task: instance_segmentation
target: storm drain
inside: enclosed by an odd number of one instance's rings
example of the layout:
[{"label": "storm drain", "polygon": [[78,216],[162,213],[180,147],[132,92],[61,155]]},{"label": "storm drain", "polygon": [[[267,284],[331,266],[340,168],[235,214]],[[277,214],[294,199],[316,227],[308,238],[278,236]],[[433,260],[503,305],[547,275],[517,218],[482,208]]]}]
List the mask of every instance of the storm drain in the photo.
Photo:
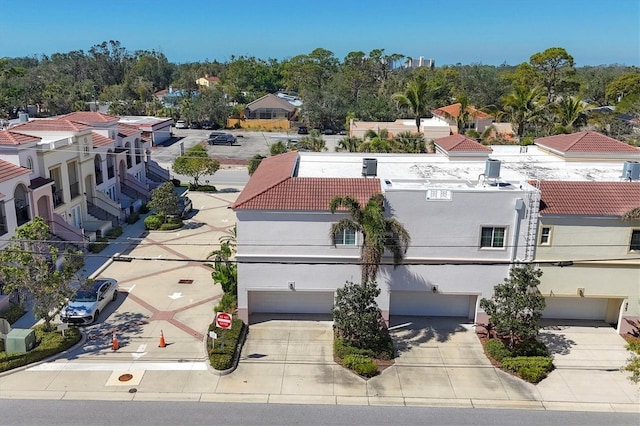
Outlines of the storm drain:
[{"label": "storm drain", "polygon": [[194,280],[190,279],[181,279],[177,282],[180,284],[192,284]]}]

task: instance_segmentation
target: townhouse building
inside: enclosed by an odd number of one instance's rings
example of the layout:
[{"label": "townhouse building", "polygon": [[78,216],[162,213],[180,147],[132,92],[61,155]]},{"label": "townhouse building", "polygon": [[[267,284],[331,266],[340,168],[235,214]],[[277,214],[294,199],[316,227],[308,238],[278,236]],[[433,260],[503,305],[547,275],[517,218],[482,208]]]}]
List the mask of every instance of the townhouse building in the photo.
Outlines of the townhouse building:
[{"label": "townhouse building", "polygon": [[[482,323],[488,319],[479,307],[479,299],[492,296],[494,286],[502,282],[512,266],[532,262],[544,269],[540,289],[549,303],[543,316],[556,319],[597,319],[619,325],[638,314],[638,258],[635,248],[637,221],[620,228],[620,208],[611,220],[597,222],[603,236],[609,228],[618,230],[620,251],[602,249],[594,239],[592,257],[613,267],[622,284],[608,290],[593,276],[590,285],[581,284],[585,270],[574,267],[585,259],[582,251],[556,251],[563,245],[540,246],[551,216],[543,200],[549,181],[573,182],[585,186],[597,181],[615,186],[625,184],[626,206],[639,205],[636,176],[625,171],[640,160],[640,150],[607,137],[591,132],[540,139],[534,146],[483,146],[459,135],[436,139],[437,153],[420,155],[292,152],[264,159],[232,207],[237,214],[238,315],[247,322],[253,313],[330,313],[336,289],[348,281],[360,280],[359,254],[362,235],[351,233],[329,237],[329,230],[345,213],[328,211],[332,197],[350,195],[363,204],[375,193],[384,194],[386,215],[401,222],[413,238],[402,265],[394,269],[390,257],[385,257],[377,275],[381,293],[377,301],[386,320],[395,315],[455,316]],[[572,225],[588,236],[592,220],[585,211],[578,214],[585,217]],[[593,297],[593,309],[575,306]],[[622,255],[623,264],[613,261]],[[584,287],[583,298],[577,289]]]}]

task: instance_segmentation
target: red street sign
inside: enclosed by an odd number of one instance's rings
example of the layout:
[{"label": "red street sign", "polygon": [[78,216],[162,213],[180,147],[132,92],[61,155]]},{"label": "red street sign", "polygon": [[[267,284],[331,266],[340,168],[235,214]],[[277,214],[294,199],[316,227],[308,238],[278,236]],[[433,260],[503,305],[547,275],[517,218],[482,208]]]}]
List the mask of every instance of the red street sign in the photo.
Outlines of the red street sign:
[{"label": "red street sign", "polygon": [[224,329],[226,329],[231,328],[232,322],[232,315],[224,312],[220,312],[216,314],[216,319],[215,319],[217,327]]}]

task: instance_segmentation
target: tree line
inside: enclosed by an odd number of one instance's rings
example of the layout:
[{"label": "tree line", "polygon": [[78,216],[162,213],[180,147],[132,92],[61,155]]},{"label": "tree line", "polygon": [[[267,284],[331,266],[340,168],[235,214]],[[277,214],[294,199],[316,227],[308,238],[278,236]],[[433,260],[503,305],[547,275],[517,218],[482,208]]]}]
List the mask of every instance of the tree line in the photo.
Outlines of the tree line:
[{"label": "tree line", "polygon": [[[399,118],[427,117],[432,109],[458,102],[492,114],[501,121],[511,122],[518,137],[534,137],[573,131],[589,126],[596,130],[619,137],[632,133],[614,114],[588,114],[593,107],[616,105],[616,113],[640,114],[640,71],[637,67],[615,64],[609,65],[576,67],[572,56],[562,47],[554,47],[532,54],[529,61],[518,65],[459,64],[405,69],[402,65],[409,57],[376,49],[369,52],[353,51],[340,60],[330,51],[322,48],[281,60],[256,58],[252,56],[232,56],[228,62],[209,61],[180,64],[171,64],[162,52],[143,50],[131,52],[114,40],[93,46],[86,52],[82,50],[38,56],[0,59],[0,113],[5,118],[11,118],[27,105],[37,105],[39,115],[51,116],[89,108],[91,101],[110,104],[110,113],[117,115],[160,115],[191,121],[210,120],[223,126],[228,116],[237,116],[246,104],[266,94],[281,90],[296,93],[303,101],[298,120],[311,126],[344,128],[352,118],[367,121],[393,121]],[[170,87],[180,91],[175,105],[164,106],[153,94]],[[220,84],[208,89],[197,88],[196,80],[206,75],[219,77]],[[412,105],[410,95],[419,96],[419,109]],[[463,113],[459,128],[473,118]]]}]

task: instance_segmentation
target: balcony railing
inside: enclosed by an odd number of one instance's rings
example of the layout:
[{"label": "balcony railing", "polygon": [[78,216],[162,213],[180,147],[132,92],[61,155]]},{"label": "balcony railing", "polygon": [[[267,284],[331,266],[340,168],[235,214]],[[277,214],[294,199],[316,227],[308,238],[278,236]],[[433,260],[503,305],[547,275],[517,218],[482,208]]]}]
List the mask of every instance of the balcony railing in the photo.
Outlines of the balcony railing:
[{"label": "balcony railing", "polygon": [[61,189],[59,190],[52,190],[53,199],[54,205],[54,207],[57,207],[63,204],[64,204],[63,190]]},{"label": "balcony railing", "polygon": [[75,183],[70,184],[70,194],[72,199],[80,195],[80,187],[79,182],[75,182]]}]

